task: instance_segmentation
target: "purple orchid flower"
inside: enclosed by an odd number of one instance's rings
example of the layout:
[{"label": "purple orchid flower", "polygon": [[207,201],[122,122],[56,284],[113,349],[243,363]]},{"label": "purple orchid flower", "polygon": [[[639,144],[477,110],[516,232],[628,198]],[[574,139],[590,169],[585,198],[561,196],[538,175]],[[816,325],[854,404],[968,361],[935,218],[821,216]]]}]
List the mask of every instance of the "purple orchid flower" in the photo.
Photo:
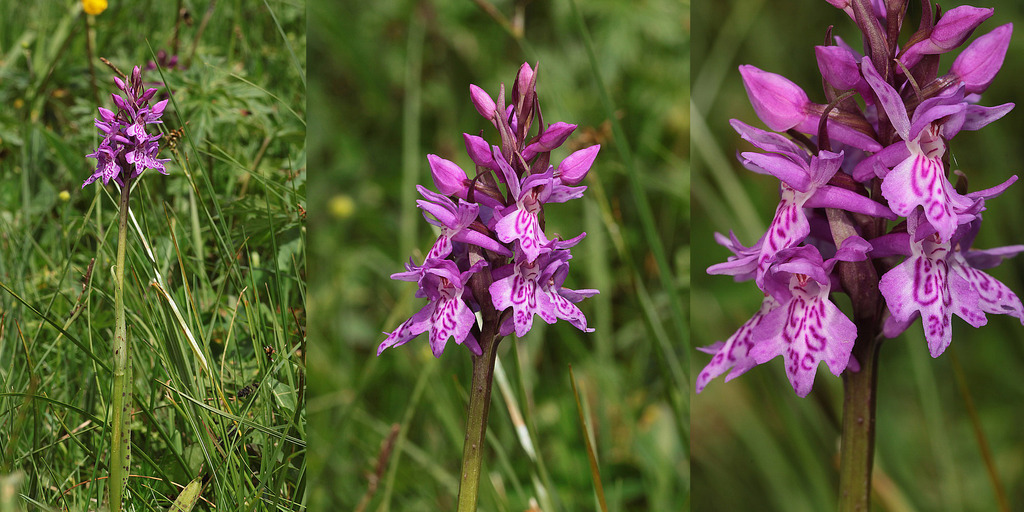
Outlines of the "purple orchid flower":
[{"label": "purple orchid flower", "polygon": [[[534,261],[528,261],[523,253],[518,253],[512,264],[493,272],[494,281],[489,289],[495,308],[500,311],[511,308],[514,314],[502,325],[501,334],[506,335],[514,331],[518,337],[522,337],[531,329],[534,315],[539,316],[548,324],[552,324],[560,317],[584,332],[593,332],[587,326],[584,314],[573,304],[598,293],[598,290],[572,290],[562,288],[569,268],[568,261],[571,257],[568,250],[560,249],[547,252]],[[574,240],[582,239],[582,235]]]},{"label": "purple orchid flower", "polygon": [[506,256],[511,256],[512,252],[502,245],[483,233],[469,228],[472,224],[478,218],[480,208],[480,204],[468,203],[460,198],[458,208],[448,197],[431,191],[417,184],[417,189],[426,200],[417,200],[418,206],[438,220],[434,221],[425,216],[429,223],[441,228],[441,234],[427,255],[425,259],[444,259],[452,253],[452,242],[457,241],[473,244]]},{"label": "purple orchid flower", "polygon": [[755,342],[748,355],[758,364],[762,364],[780,355],[784,357],[786,374],[798,396],[804,397],[811,391],[818,364],[824,360],[832,373],[837,376],[848,367],[857,331],[854,323],[828,298],[832,288],[830,274],[837,261],[863,261],[872,246],[859,237],[854,236],[846,239],[834,258],[824,261],[815,246],[803,246],[786,250],[772,267],[766,285],[770,293],[780,305],[768,312],[751,333]]},{"label": "purple orchid flower", "polygon": [[971,202],[956,191],[946,176],[945,167],[942,161],[946,145],[944,139],[950,139],[963,128],[977,129],[1005,114],[1009,109],[1004,106],[986,110],[972,110],[972,122],[967,122],[969,104],[964,100],[964,86],[949,94],[926,99],[914,111],[912,120],[908,115],[905,104],[895,89],[881,78],[868,58],[862,60],[862,70],[897,133],[902,140],[880,152],[875,160],[903,158],[888,172],[884,165],[877,164],[870,168],[883,176],[882,193],[895,213],[906,217],[918,206],[922,207],[928,220],[936,229],[943,240],[949,240],[958,226],[957,213],[969,207]]},{"label": "purple orchid flower", "polygon": [[[763,71],[753,66],[743,65],[739,69],[750,100],[758,117],[772,130],[781,131],[792,129],[805,133],[817,134],[819,121],[825,110],[824,106],[811,102],[804,91],[789,79],[774,73]],[[881,148],[878,142],[860,129],[836,122],[830,117],[826,122],[830,136],[836,140],[866,151],[876,151]]]},{"label": "purple orchid flower", "polygon": [[571,187],[562,184],[561,180],[554,177],[554,168],[549,168],[545,173],[528,175],[520,184],[511,167],[502,157],[498,156],[496,160],[503,173],[511,195],[516,200],[515,204],[505,209],[495,227],[498,239],[507,243],[517,241],[525,257],[531,262],[536,260],[550,242],[541,227],[538,215],[544,203],[559,203],[581,197],[586,187]]},{"label": "purple orchid flower", "polygon": [[124,187],[126,180],[138,178],[146,169],[154,169],[163,174],[168,174],[164,164],[171,160],[158,158],[160,133],[150,134],[146,132],[145,125],[163,123],[160,119],[167,104],[167,99],[149,107],[149,102],[158,91],[152,88],[144,90],[140,68],[135,66],[128,83],[116,76],[113,81],[126,97],[115,94],[110,95],[118,109],[117,113],[102,107],[97,108],[101,117],[95,119],[95,124],[104,134],[104,138],[95,152],[85,155],[97,160],[96,171],[83,183],[82,188],[98,179],[105,185],[114,180]]},{"label": "purple orchid flower", "polygon": [[[563,145],[577,126],[563,121],[544,126],[536,93],[536,72],[528,65],[521,66],[507,106],[504,85],[495,98],[476,85],[470,85],[470,96],[476,110],[496,128],[501,142],[493,145],[479,135],[463,134],[466,150],[476,169],[473,178],[456,163],[436,155],[427,155],[431,175],[439,193],[417,186],[423,199],[417,201],[427,221],[439,229],[439,235],[419,267],[410,258],[405,271],[393,274],[392,279],[418,282],[417,297],[429,299],[426,306],[388,335],[378,350],[378,355],[387,347],[402,345],[419,334],[430,330],[430,345],[438,357],[449,337],[466,344],[477,354],[513,332],[522,338],[531,328],[534,315],[551,324],[561,318],[584,332],[591,332],[583,313],[575,304],[595,294],[598,290],[575,290],[563,287],[569,271],[570,250],[586,233],[569,240],[547,237],[543,224],[545,205],[581,198],[587,186],[575,186],[586,178],[601,147],[596,145],[573,152],[556,167],[550,164],[550,152]],[[477,314],[484,323],[477,324]]]},{"label": "purple orchid flower", "polygon": [[841,208],[860,213],[892,219],[897,218],[891,211],[875,202],[852,191],[827,184],[840,168],[845,154],[822,151],[814,157],[784,137],[749,126],[737,120],[732,120],[731,124],[742,137],[768,153],[745,152],[740,154],[746,167],[754,171],[773,175],[781,180],[780,191],[781,199],[771,224],[763,240],[757,265],[756,282],[762,287],[764,274],[778,252],[796,246],[810,234],[810,227],[804,210],[805,206]]},{"label": "purple orchid flower", "polygon": [[928,37],[906,48],[899,57],[901,64],[908,68],[912,67],[920,61],[923,56],[945,53],[960,47],[977,27],[992,15],[995,10],[963,5],[954,8],[946,12],[932,28]]},{"label": "purple orchid flower", "polygon": [[460,273],[454,261],[447,260],[428,260],[429,268],[424,269],[420,287],[430,301],[420,311],[404,322],[388,336],[378,347],[378,356],[387,348],[402,345],[424,332],[429,331],[429,343],[435,357],[440,357],[449,338],[454,338],[457,344],[465,344],[477,355],[482,353],[476,338],[472,336],[470,330],[476,323],[476,317],[463,298],[465,286],[470,277],[481,268],[486,265],[486,261],[479,261],[468,270]]},{"label": "purple orchid flower", "polygon": [[[955,314],[974,327],[981,327],[987,323],[986,313],[1007,314],[1019,318],[1024,325],[1024,307],[1018,297],[1005,285],[981,270],[996,266],[1004,258],[1024,252],[1024,246],[1019,245],[987,250],[966,250],[980,226],[980,215],[952,240],[943,242],[931,226],[924,224],[919,212],[908,219],[908,235],[905,239],[910,253],[906,260],[881,277],[879,288],[892,315],[885,325],[885,335],[893,337],[904,331],[917,318],[921,316],[930,353],[934,357],[941,356],[952,340],[951,316]],[[980,198],[982,194],[974,193],[973,198]],[[995,189],[1004,190],[1009,183]]]}]

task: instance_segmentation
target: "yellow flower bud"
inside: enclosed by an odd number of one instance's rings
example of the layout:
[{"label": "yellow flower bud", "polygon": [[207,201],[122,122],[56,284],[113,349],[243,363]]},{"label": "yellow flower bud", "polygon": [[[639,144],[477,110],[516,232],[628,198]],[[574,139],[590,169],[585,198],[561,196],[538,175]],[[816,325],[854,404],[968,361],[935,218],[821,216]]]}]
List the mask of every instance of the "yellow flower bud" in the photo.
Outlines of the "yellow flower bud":
[{"label": "yellow flower bud", "polygon": [[83,10],[88,14],[93,15],[97,15],[105,11],[108,5],[107,0],[82,0]]}]

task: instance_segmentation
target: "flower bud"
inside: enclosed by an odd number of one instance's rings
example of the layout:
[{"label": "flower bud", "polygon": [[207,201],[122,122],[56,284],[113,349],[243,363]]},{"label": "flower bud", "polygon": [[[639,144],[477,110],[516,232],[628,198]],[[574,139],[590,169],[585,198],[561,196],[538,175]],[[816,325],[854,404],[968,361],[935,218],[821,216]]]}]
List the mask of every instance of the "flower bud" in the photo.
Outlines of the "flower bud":
[{"label": "flower bud", "polygon": [[517,84],[521,94],[525,94],[533,80],[534,70],[530,67],[528,63],[524,62],[517,73]]},{"label": "flower bud", "polygon": [[906,49],[900,57],[900,61],[908,68],[917,64],[924,55],[945,53],[961,46],[971,34],[974,29],[993,14],[994,9],[979,8],[965,5],[956,7],[945,13],[932,30],[927,39],[920,41]]},{"label": "flower bud", "polygon": [[467,178],[466,174],[457,164],[433,154],[428,154],[428,161],[431,168],[431,172],[433,180],[438,190],[443,194],[448,196],[455,195],[467,188],[464,182]]},{"label": "flower bud", "polygon": [[564,159],[559,166],[558,170],[560,179],[563,184],[572,185],[578,184],[585,178],[591,167],[600,149],[600,144],[576,151]]},{"label": "flower bud", "polygon": [[[492,152],[492,146],[482,137],[464,133],[465,146],[468,154],[476,165],[497,171],[500,169],[495,162]],[[499,178],[501,173],[498,173]]]},{"label": "flower bud", "polygon": [[763,71],[751,65],[741,65],[739,69],[746,91],[757,116],[770,128],[775,131],[785,131],[802,123],[808,116],[805,108],[810,102],[805,92],[798,86],[787,78],[777,74]]},{"label": "flower bud", "polygon": [[838,46],[816,46],[815,51],[819,69],[826,82],[841,91],[852,89],[862,81],[856,57],[848,49]]},{"label": "flower bud", "polygon": [[557,122],[550,125],[544,133],[540,134],[536,141],[528,145],[523,152],[524,159],[529,160],[533,158],[536,154],[550,151],[561,146],[572,132],[576,129],[577,125],[563,122]]},{"label": "flower bud", "polygon": [[951,73],[965,83],[967,93],[981,93],[988,87],[1001,67],[1007,50],[1012,33],[1012,23],[998,27],[973,41],[955,60],[951,68]]},{"label": "flower bud", "polygon": [[480,115],[489,120],[493,120],[496,106],[492,98],[482,89],[476,85],[470,84],[471,99],[476,109]]}]

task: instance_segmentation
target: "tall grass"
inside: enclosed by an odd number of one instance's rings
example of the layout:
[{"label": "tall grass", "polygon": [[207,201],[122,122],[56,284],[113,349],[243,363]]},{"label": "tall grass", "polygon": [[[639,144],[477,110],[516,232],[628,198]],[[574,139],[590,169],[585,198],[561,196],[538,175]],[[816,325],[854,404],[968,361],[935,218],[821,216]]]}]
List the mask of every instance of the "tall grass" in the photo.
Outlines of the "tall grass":
[{"label": "tall grass", "polygon": [[[882,343],[880,353],[874,489],[876,510],[997,510],[997,487],[987,473],[979,436],[985,439],[993,455],[996,480],[1011,504],[1024,502],[1019,428],[1024,389],[1017,375],[1024,369],[1023,329],[1014,318],[991,314],[987,326],[976,330],[955,319],[951,349],[938,359],[929,358],[919,322],[901,337]],[[860,44],[855,28],[845,15],[825,3],[740,1],[695,3],[693,112],[695,216],[709,221],[694,225],[694,279],[692,307],[694,345],[707,345],[730,336],[758,307],[762,295],[749,283],[737,284],[722,276],[707,276],[702,269],[726,259],[729,251],[714,244],[712,232],[734,230],[744,243],[754,243],[768,223],[777,202],[777,181],[745,171],[733,158],[741,140],[726,124],[733,117],[761,127],[748,103],[736,66],[744,63],[782,74],[804,87],[814,102],[822,99],[813,50],[829,25],[855,47]],[[796,398],[776,360],[727,383],[716,379],[692,404],[694,510],[831,510],[836,506],[842,382],[823,370],[810,397]],[[1024,120],[1018,111],[980,131],[961,134],[951,143],[953,162],[971,177],[971,190],[993,186],[1021,171],[1012,154]],[[1021,192],[1017,184],[1004,195],[987,203],[984,226],[975,246],[983,249],[1023,242]],[[1024,44],[1018,36],[1012,43],[1002,71],[981,101],[992,106],[1015,100]],[[971,4],[996,7],[994,16],[974,33],[978,35],[1006,22],[1020,23],[1022,12],[1016,2],[989,2]],[[1024,293],[1024,259],[1006,261],[991,273],[1019,293]],[[694,358],[693,372],[708,362],[708,355]],[[916,24],[918,5],[911,2],[910,22]],[[958,365],[964,371],[963,383],[957,383]]]},{"label": "tall grass", "polygon": [[95,163],[83,157],[100,142],[92,122],[98,105],[110,108],[111,71],[97,60],[103,56],[124,71],[155,59],[157,50],[176,51],[184,68],[144,71],[145,80],[163,83],[171,98],[164,120],[170,175],[144,174],[133,192],[126,267],[125,300],[134,371],[133,441],[127,504],[135,510],[165,510],[192,479],[203,482],[197,509],[298,510],[305,508],[305,123],[304,118],[305,16],[303,3],[181,2],[188,18],[179,18],[175,2],[148,4],[115,3],[92,20],[81,14],[79,4],[42,2],[11,5],[0,28],[0,102],[7,106],[0,115],[0,198],[0,448],[0,474],[17,481],[18,505],[32,509],[98,510],[104,506],[109,441],[113,285],[110,271],[116,244],[116,191],[96,185],[80,189]]},{"label": "tall grass", "polygon": [[[600,288],[601,294],[580,304],[596,332],[585,335],[570,326],[536,323],[529,336],[500,343],[480,500],[480,510],[528,510],[534,502],[544,511],[599,509],[584,431],[590,439],[608,510],[684,510],[689,492],[687,451],[681,435],[688,420],[676,412],[674,393],[685,392],[671,366],[682,358],[687,334],[677,327],[679,309],[686,310],[688,216],[686,104],[688,38],[685,6],[677,2],[650,2],[641,8],[615,1],[582,2],[578,20],[570,3],[411,2],[384,0],[340,17],[325,8],[311,7],[311,58],[323,67],[310,76],[310,143],[319,169],[311,203],[329,205],[311,214],[311,299],[314,308],[310,365],[310,443],[318,448],[310,461],[312,508],[370,510],[447,510],[455,509],[471,361],[468,353],[453,344],[436,360],[422,338],[377,357],[376,348],[388,332],[423,305],[411,286],[388,279],[410,255],[419,263],[435,238],[414,206],[416,182],[432,187],[425,155],[434,153],[471,169],[460,134],[492,130],[468,101],[471,82],[494,94],[502,80],[509,86],[521,62],[538,63],[538,86],[545,122],[566,121],[580,126],[554,162],[585,145],[601,142],[602,150],[585,184],[589,187],[583,201],[546,208],[547,231],[570,235],[586,231],[588,236],[575,250],[569,287]],[[665,257],[657,257],[641,223],[641,207],[631,186],[649,202],[650,220]],[[585,422],[581,425],[568,368],[572,364]],[[593,63],[580,22],[592,37]],[[610,110],[601,101],[601,81],[608,92]]]}]

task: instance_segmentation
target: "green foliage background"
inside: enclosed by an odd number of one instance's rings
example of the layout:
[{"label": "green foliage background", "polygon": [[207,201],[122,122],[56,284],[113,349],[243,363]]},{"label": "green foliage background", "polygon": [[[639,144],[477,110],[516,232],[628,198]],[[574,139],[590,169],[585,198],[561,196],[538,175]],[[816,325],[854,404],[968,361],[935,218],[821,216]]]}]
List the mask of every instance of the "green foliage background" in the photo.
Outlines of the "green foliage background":
[{"label": "green foliage background", "polygon": [[[685,300],[688,283],[688,5],[662,0],[639,3],[609,1],[579,2],[602,78],[636,162],[631,168],[606,122],[608,118],[571,2],[460,2],[384,0],[339,14],[333,4],[310,7],[310,56],[317,68],[310,81],[310,156],[317,168],[310,204],[327,206],[310,210],[311,327],[309,407],[313,509],[454,510],[463,440],[471,354],[452,343],[439,360],[432,357],[423,338],[376,356],[383,335],[424,305],[412,296],[415,285],[388,279],[411,256],[419,263],[435,237],[415,206],[417,182],[433,188],[425,155],[432,152],[471,169],[463,147],[462,132],[497,136],[469,102],[469,84],[477,84],[495,96],[500,82],[510,85],[521,62],[539,63],[538,88],[545,120],[579,123],[576,133],[552,159],[555,163],[577,147],[600,141],[602,149],[587,181],[586,198],[546,209],[547,231],[571,236],[585,230],[589,236],[576,248],[568,288],[599,288],[602,294],[579,304],[597,331],[586,336],[563,322],[549,327],[538,321],[527,338],[503,340],[499,356],[508,378],[508,395],[494,389],[480,510],[527,510],[533,497],[545,511],[596,509],[592,479],[568,373],[571,364],[577,379],[610,510],[685,510],[689,492],[685,360]],[[628,172],[635,172],[669,262],[659,266],[643,231]],[[536,459],[527,453],[511,421],[510,404],[522,411]],[[387,457],[381,452],[394,424],[398,431]],[[673,308],[669,295],[683,296],[683,308]],[[481,6],[490,4],[500,15],[491,17]]]},{"label": "green foliage background", "polygon": [[[991,450],[999,482],[1010,504],[1024,503],[1024,437],[1020,436],[1024,383],[1019,377],[1024,371],[1024,331],[1016,319],[990,314],[988,325],[976,330],[954,319],[954,342],[943,356],[930,359],[918,321],[902,337],[882,343],[879,370],[874,510],[997,510],[993,482],[987,475],[976,435],[983,434]],[[752,283],[734,283],[729,277],[705,275],[703,268],[726,259],[729,251],[715,244],[712,233],[734,230],[745,244],[754,243],[769,223],[778,199],[776,179],[747,172],[732,155],[748,149],[727,123],[733,117],[761,127],[748,101],[736,67],[744,63],[784,75],[802,86],[814,102],[823,98],[812,46],[822,43],[828,26],[856,48],[861,38],[849,17],[823,2],[737,0],[726,2],[699,1],[693,4],[693,79],[694,217],[708,219],[693,226],[694,260],[692,308],[694,345],[702,346],[726,339],[760,306],[761,294]],[[839,429],[842,395],[842,380],[821,369],[810,397],[798,399],[787,382],[778,359],[725,384],[719,377],[693,402],[693,511],[750,510],[820,511],[834,509],[837,500]],[[1024,122],[1019,108],[981,131],[960,133],[951,143],[952,158],[969,177],[971,190],[994,186],[1022,169],[1014,154]],[[1024,242],[1024,193],[1019,182],[1002,196],[987,203],[988,211],[975,247],[988,248]],[[1019,84],[1024,68],[1024,39],[1015,35],[1002,70],[980,103],[995,105],[1019,100]],[[976,2],[979,7],[995,6],[995,14],[975,32],[975,37],[1009,21],[1019,27],[1024,11],[1016,1]],[[1024,292],[1024,259],[1010,259],[990,273],[1019,293]],[[691,369],[695,376],[711,357],[698,354]],[[908,22],[916,26],[920,4],[912,1]],[[972,412],[963,394],[969,395],[976,412]],[[948,11],[958,3],[940,2]],[[957,384],[960,370],[966,383]]]}]

